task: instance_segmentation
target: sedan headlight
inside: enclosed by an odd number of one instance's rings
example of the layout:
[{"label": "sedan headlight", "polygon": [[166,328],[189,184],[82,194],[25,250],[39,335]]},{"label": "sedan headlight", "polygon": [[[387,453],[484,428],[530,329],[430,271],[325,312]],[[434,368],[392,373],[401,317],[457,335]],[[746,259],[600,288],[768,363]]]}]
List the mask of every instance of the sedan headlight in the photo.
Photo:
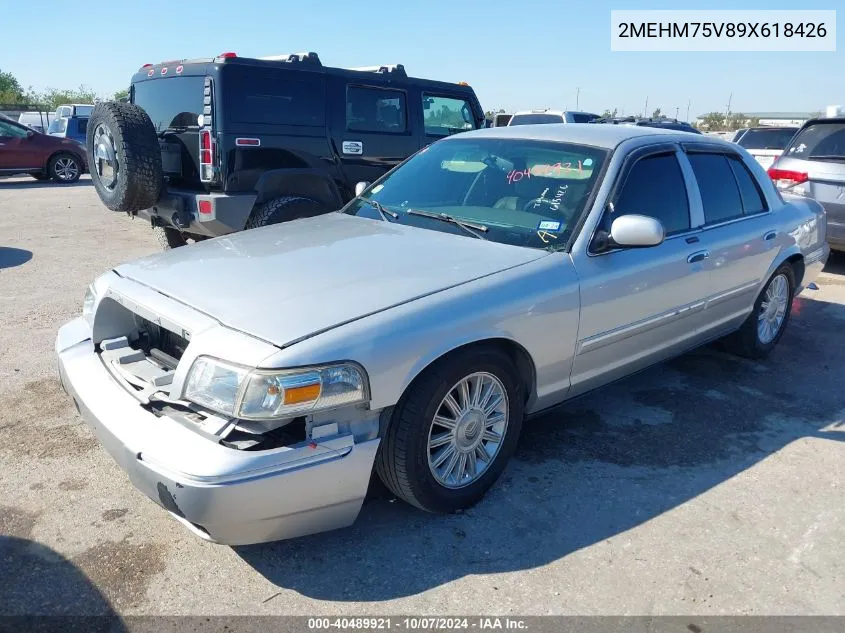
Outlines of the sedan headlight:
[{"label": "sedan headlight", "polygon": [[363,370],[356,365],[349,363],[337,364],[294,370],[272,370],[252,369],[228,363],[206,356],[200,356],[194,362],[187,376],[183,394],[185,399],[223,414],[243,419],[260,420],[276,418],[364,402],[367,398],[367,384]]}]

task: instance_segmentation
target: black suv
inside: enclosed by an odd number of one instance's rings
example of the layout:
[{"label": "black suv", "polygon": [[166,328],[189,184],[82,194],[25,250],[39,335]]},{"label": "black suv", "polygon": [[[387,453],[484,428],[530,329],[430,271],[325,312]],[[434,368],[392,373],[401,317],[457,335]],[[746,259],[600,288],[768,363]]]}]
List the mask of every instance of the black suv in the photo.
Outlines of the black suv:
[{"label": "black suv", "polygon": [[142,67],[132,78],[128,102],[98,103],[88,125],[87,148],[93,183],[106,207],[148,219],[165,247],[175,247],[196,240],[337,210],[356,195],[356,183],[371,182],[431,142],[454,133],[485,126],[484,113],[471,86],[410,78],[402,65],[347,69],[325,67],[314,52],[255,59],[224,53],[214,58],[166,62]]},{"label": "black suv", "polygon": [[677,120],[663,117],[657,118],[645,118],[629,116],[630,117],[599,118],[590,123],[616,124],[622,124],[651,127],[658,128],[689,132],[697,134],[701,134],[701,132],[687,122]]}]

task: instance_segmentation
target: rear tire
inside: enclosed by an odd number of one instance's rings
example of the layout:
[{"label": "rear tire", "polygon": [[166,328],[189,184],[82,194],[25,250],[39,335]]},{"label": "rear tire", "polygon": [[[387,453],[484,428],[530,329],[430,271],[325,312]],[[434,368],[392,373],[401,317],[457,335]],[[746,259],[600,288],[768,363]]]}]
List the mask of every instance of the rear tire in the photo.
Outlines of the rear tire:
[{"label": "rear tire", "polygon": [[101,102],[95,106],[88,124],[86,149],[91,179],[101,200],[109,209],[131,213],[152,207],[159,199],[163,184],[163,174],[160,148],[155,127],[146,112],[137,105],[117,102]]},{"label": "rear tire", "polygon": [[51,158],[48,167],[48,177],[55,182],[62,184],[72,184],[79,180],[82,170],[82,164],[79,158],[69,153],[59,153]]},{"label": "rear tire", "polygon": [[[432,365],[411,384],[395,409],[377,454],[376,470],[383,483],[398,497],[419,508],[431,512],[453,512],[473,505],[481,499],[502,473],[517,444],[524,413],[524,390],[515,364],[505,353],[493,348],[475,348],[454,354]],[[474,393],[492,394],[495,389],[503,394],[502,404],[488,416],[478,413],[490,407],[491,400],[474,400]],[[464,413],[460,415],[452,413],[445,399],[455,392],[454,401]],[[496,447],[486,442],[488,430],[501,438]],[[451,448],[460,460],[453,464],[451,456],[440,452]],[[451,418],[458,421],[450,430],[443,423]],[[460,386],[466,379],[470,379],[468,390],[462,393]],[[481,458],[486,454],[490,457],[486,462]]]},{"label": "rear tire", "polygon": [[286,222],[297,219],[312,217],[326,213],[325,209],[316,201],[312,199],[298,196],[286,196],[271,200],[255,208],[247,221],[245,229],[249,229]]},{"label": "rear tire", "polygon": [[723,346],[729,352],[751,359],[761,359],[768,355],[775,347],[783,334],[789,321],[796,283],[794,270],[789,263],[785,263],[776,270],[763,289],[755,302],[753,310],[739,330],[723,340]]}]

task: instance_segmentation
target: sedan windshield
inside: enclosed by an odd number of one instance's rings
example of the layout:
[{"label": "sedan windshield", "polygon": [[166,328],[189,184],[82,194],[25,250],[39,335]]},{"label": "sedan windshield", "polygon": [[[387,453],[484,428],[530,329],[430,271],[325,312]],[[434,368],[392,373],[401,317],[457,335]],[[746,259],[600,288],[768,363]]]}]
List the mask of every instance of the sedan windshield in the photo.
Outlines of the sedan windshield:
[{"label": "sedan windshield", "polygon": [[607,157],[607,150],[583,145],[513,139],[457,138],[436,142],[387,175],[346,208],[345,213],[433,230],[458,234],[470,239],[486,239],[511,245],[558,250],[565,245],[585,208],[588,199],[597,186],[602,166]]}]

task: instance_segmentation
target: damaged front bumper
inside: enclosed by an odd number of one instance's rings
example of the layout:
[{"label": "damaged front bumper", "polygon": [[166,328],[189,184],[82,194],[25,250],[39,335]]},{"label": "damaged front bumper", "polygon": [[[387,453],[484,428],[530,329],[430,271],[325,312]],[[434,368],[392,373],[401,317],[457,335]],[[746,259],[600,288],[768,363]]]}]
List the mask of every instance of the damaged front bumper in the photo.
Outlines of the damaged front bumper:
[{"label": "damaged front bumper", "polygon": [[61,384],[74,401],[80,413],[113,458],[127,472],[133,484],[198,535],[213,542],[238,545],[279,540],[347,526],[355,521],[366,493],[379,439],[356,442],[350,433],[263,451],[240,451],[215,442],[166,415],[158,416],[148,410],[114,378],[95,351],[88,323],[80,317],[60,328],[56,343]]}]

